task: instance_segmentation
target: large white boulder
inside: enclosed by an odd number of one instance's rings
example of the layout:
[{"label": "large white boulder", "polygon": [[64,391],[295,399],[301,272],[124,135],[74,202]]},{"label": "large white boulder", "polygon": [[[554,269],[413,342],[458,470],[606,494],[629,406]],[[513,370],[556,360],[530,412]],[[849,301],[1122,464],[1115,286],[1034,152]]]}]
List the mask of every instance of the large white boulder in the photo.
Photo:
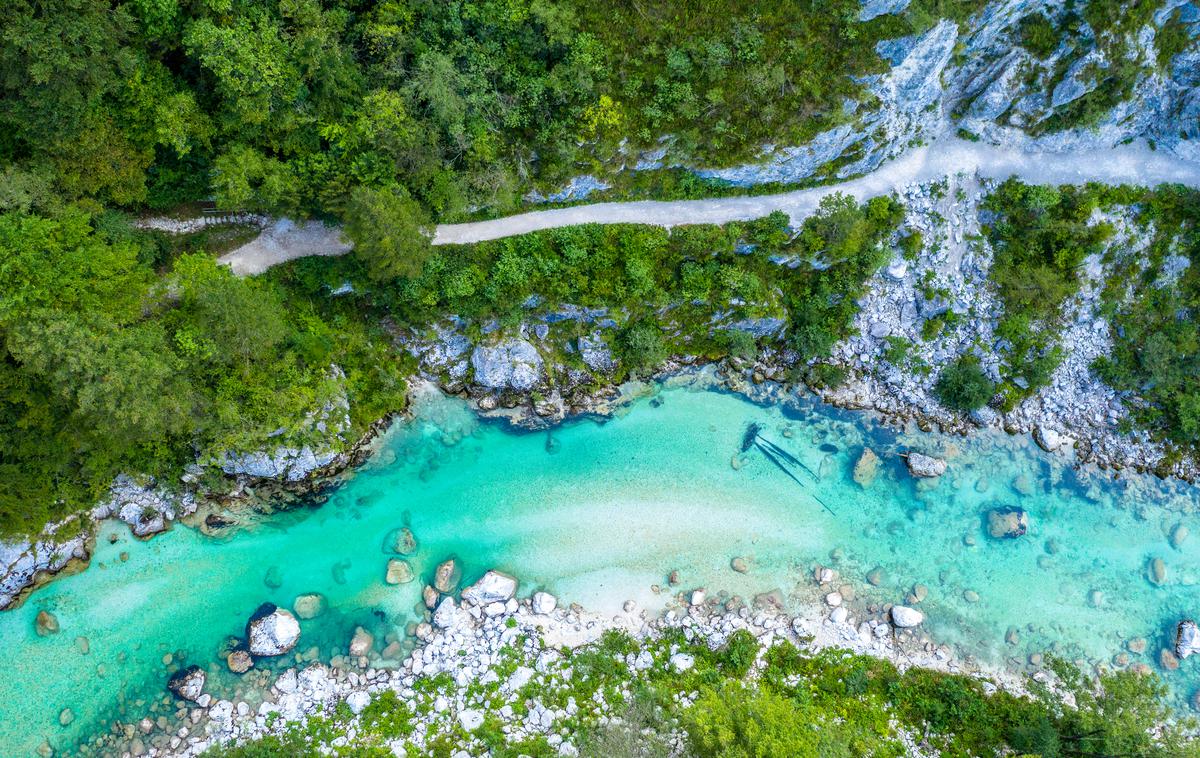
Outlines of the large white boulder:
[{"label": "large white boulder", "polygon": [[346,702],[353,714],[357,715],[361,713],[370,702],[370,695],[364,691],[359,690],[351,693],[346,697]]},{"label": "large white boulder", "polygon": [[891,613],[891,617],[893,625],[899,628],[910,628],[915,627],[923,623],[924,619],[924,615],[919,611],[911,607],[900,605],[892,606]]},{"label": "large white boulder", "polygon": [[471,360],[476,383],[488,389],[511,389],[523,392],[531,389],[541,381],[543,372],[543,360],[534,346],[525,340],[514,340],[493,346],[479,346],[472,353]]},{"label": "large white boulder", "polygon": [[444,597],[434,612],[432,619],[434,626],[444,629],[450,628],[458,624],[463,615],[464,615],[457,605],[454,599],[450,597]]},{"label": "large white boulder", "polygon": [[672,655],[669,660],[670,665],[677,673],[682,673],[693,668],[695,663],[695,659],[692,655],[680,652]]},{"label": "large white boulder", "polygon": [[907,460],[908,469],[914,477],[923,478],[933,478],[941,476],[945,473],[947,465],[944,460],[919,453],[908,453]]},{"label": "large white boulder", "polygon": [[200,667],[193,665],[179,671],[172,675],[168,682],[167,686],[170,691],[182,699],[195,702],[200,699],[206,680],[206,674]]},{"label": "large white boulder", "polygon": [[464,601],[470,602],[478,606],[482,606],[498,602],[502,603],[515,596],[518,581],[512,576],[493,570],[489,570],[474,584],[462,591],[461,596]]},{"label": "large white boulder", "polygon": [[1068,436],[1056,430],[1039,424],[1034,430],[1033,434],[1035,442],[1044,450],[1048,452],[1053,452],[1069,444],[1071,441]]},{"label": "large white boulder", "polygon": [[262,657],[282,655],[291,651],[298,642],[300,635],[300,626],[294,615],[288,611],[266,602],[257,610],[248,623],[246,632],[249,650],[253,655]]},{"label": "large white boulder", "polygon": [[1195,621],[1187,619],[1179,622],[1176,635],[1175,651],[1178,658],[1183,659],[1195,653],[1200,653],[1200,628]]},{"label": "large white boulder", "polygon": [[551,613],[557,608],[557,600],[555,596],[549,593],[542,591],[534,593],[531,599],[531,604],[534,614],[543,615]]}]

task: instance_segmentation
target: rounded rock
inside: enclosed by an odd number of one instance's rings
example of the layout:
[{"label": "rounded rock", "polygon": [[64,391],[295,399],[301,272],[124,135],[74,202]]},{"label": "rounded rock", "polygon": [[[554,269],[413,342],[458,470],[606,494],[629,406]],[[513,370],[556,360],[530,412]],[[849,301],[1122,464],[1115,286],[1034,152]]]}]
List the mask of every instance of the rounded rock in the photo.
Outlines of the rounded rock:
[{"label": "rounded rock", "polygon": [[304,620],[309,620],[321,616],[325,611],[327,607],[327,602],[325,596],[320,593],[306,593],[297,596],[293,602],[293,611],[298,618]]},{"label": "rounded rock", "polygon": [[168,679],[167,688],[178,697],[184,700],[195,702],[199,700],[206,681],[206,674],[199,666],[191,665],[177,672]]},{"label": "rounded rock", "polygon": [[293,614],[270,603],[265,603],[259,607],[248,622],[246,630],[249,652],[254,656],[266,657],[282,655],[291,651],[298,642],[300,635],[300,625]]},{"label": "rounded rock", "polygon": [[38,636],[44,637],[56,634],[60,631],[60,626],[56,616],[52,613],[45,610],[40,610],[36,616],[35,621],[35,630]]},{"label": "rounded rock", "polygon": [[226,661],[228,669],[233,673],[238,674],[242,674],[249,670],[253,665],[253,659],[249,652],[242,650],[235,650],[226,655]]},{"label": "rounded rock", "polygon": [[387,563],[385,578],[385,582],[390,585],[406,584],[414,580],[415,576],[413,571],[409,563],[402,559],[390,559]]},{"label": "rounded rock", "polygon": [[910,628],[918,626],[924,622],[924,615],[919,611],[913,608],[901,605],[896,605],[891,608],[890,614],[893,625],[899,628]]},{"label": "rounded rock", "polygon": [[435,571],[435,576],[433,585],[436,590],[442,593],[447,594],[452,593],[456,589],[461,578],[461,569],[455,559],[451,558],[438,565]]}]

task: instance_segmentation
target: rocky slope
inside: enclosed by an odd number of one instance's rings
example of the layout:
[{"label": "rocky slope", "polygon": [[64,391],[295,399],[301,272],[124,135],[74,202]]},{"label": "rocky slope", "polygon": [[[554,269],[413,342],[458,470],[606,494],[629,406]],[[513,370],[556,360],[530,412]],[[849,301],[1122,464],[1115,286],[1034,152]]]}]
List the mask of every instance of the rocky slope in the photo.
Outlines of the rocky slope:
[{"label": "rocky slope", "polygon": [[[1200,43],[1200,7],[1186,0],[1165,0],[1144,26],[1132,30],[1109,29],[1097,34],[1084,19],[1069,19],[1078,29],[1067,29],[1068,4],[1061,1],[1004,0],[992,3],[962,25],[944,20],[919,36],[881,42],[877,49],[892,70],[867,81],[875,105],[857,105],[854,119],[800,146],[766,146],[762,162],[726,169],[698,171],[702,175],[743,185],[850,176],[870,172],[916,143],[958,130],[982,141],[1026,152],[1064,152],[1110,147],[1141,137],[1185,160],[1200,160],[1200,88]],[[1122,79],[1130,85],[1122,98],[1091,123],[1071,124],[1070,109],[1092,94],[1117,86],[1111,73],[1125,63]],[[1042,59],[1022,45],[1021,22],[1027,15],[1043,13],[1059,34],[1058,46]],[[1176,23],[1192,40],[1180,53],[1161,59],[1163,28]],[[903,9],[908,2],[868,3],[866,14]]]}]

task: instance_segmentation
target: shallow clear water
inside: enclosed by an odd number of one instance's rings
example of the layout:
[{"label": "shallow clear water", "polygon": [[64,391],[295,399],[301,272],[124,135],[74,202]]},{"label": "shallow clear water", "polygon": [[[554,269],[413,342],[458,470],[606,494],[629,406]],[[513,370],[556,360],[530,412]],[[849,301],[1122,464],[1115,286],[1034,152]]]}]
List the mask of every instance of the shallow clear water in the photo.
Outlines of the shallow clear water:
[{"label": "shallow clear water", "polygon": [[[616,421],[574,421],[548,433],[515,434],[478,422],[458,401],[428,400],[418,405],[418,421],[392,429],[378,456],[324,505],[277,515],[220,541],[183,527],[144,543],[134,540],[122,525],[105,525],[91,569],[37,591],[23,607],[0,617],[0,756],[28,755],[45,739],[63,748],[117,716],[135,722],[164,694],[166,652],[220,672],[217,654],[226,636],[241,634],[246,618],[264,600],[290,607],[296,594],[315,590],[328,595],[331,612],[303,625],[300,651],[317,644],[323,659],[344,651],[355,624],[370,626],[380,638],[416,617],[420,583],[391,588],[383,583],[387,533],[407,523],[420,542],[413,566],[427,578],[438,561],[453,554],[465,563],[467,581],[493,566],[520,576],[522,595],[540,587],[598,610],[616,609],[628,598],[654,609],[669,599],[650,590],[674,568],[684,584],[744,595],[778,588],[795,600],[809,599],[811,567],[840,548],[839,571],[857,586],[860,599],[898,602],[915,581],[930,587],[924,607],[931,635],[996,663],[1055,647],[1073,659],[1110,660],[1131,636],[1147,637],[1148,652],[1132,659],[1155,663],[1178,618],[1200,613],[1200,520],[1190,514],[1200,503],[1199,490],[1176,483],[1080,476],[1024,440],[985,433],[967,440],[926,434],[899,435],[860,416],[792,400],[789,407],[759,407],[733,395],[676,385],[638,402]],[[797,482],[754,450],[737,470],[731,464],[749,422],[817,474],[796,470]],[[1031,515],[1030,533],[1016,541],[991,541],[983,529],[983,513],[995,504],[1019,502]],[[933,483],[915,483],[896,454],[910,448],[946,454],[950,473]],[[850,470],[865,443],[885,459],[877,480],[865,491],[852,481]],[[1200,686],[1200,661],[1190,659],[1167,679],[1181,698]],[[43,607],[57,614],[62,630],[56,637],[38,638],[33,618]],[[1145,578],[1146,563],[1157,555],[1169,568],[1165,587],[1153,587]],[[225,673],[210,676],[209,692],[226,696],[246,684]],[[1165,536],[1180,521],[1196,535],[1175,551]],[[862,579],[876,565],[885,570],[883,586],[872,589]],[[748,575],[729,570],[734,556],[749,558]],[[1018,646],[1003,642],[1010,625],[1021,629]],[[57,716],[69,705],[76,719],[64,729]],[[1087,602],[1091,589],[1105,596],[1098,609]],[[811,499],[814,492],[837,513],[832,515]],[[86,655],[78,647],[80,635],[90,642]]]}]

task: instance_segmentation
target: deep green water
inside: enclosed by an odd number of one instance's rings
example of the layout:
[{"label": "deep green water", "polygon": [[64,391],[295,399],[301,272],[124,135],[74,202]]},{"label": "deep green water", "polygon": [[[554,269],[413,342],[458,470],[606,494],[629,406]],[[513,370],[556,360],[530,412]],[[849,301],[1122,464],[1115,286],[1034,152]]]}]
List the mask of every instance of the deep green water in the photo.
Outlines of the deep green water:
[{"label": "deep green water", "polygon": [[[676,385],[638,403],[616,421],[573,421],[549,433],[514,434],[476,420],[458,401],[427,401],[418,406],[419,420],[393,429],[378,456],[324,505],[280,514],[222,540],[182,527],[147,542],[133,540],[123,525],[105,525],[91,569],[42,588],[21,608],[0,616],[0,756],[28,756],[45,739],[63,748],[117,716],[136,722],[164,692],[167,651],[219,671],[217,653],[226,636],[240,634],[247,616],[264,600],[290,607],[295,594],[314,590],[328,595],[332,611],[304,626],[299,651],[317,644],[323,659],[343,651],[355,624],[371,626],[379,637],[414,618],[420,585],[385,586],[385,539],[393,528],[409,524],[421,544],[413,565],[425,576],[449,554],[463,560],[468,581],[492,566],[520,576],[522,595],[540,587],[598,610],[616,609],[628,598],[653,608],[667,600],[650,590],[675,568],[685,586],[750,594],[775,589],[809,598],[811,567],[841,549],[840,571],[858,585],[860,598],[899,602],[913,582],[928,584],[927,627],[934,636],[997,663],[1054,647],[1070,657],[1105,662],[1122,649],[1123,638],[1146,636],[1150,649],[1136,659],[1154,664],[1179,618],[1200,613],[1200,520],[1187,513],[1200,505],[1196,488],[1144,478],[1114,481],[1103,475],[1081,481],[1060,456],[1047,455],[1022,439],[984,433],[968,440],[917,433],[907,437],[876,426],[867,418],[801,402],[764,408],[727,394]],[[804,489],[755,451],[738,471],[730,463],[751,420],[763,425],[763,434],[817,472],[819,482],[801,472]],[[983,512],[997,503],[1018,503],[1031,512],[1031,533],[1015,541],[993,542],[983,531]],[[910,448],[948,454],[950,472],[932,485],[914,483],[895,454]],[[851,480],[851,468],[864,443],[879,452],[885,463],[876,482],[865,491]],[[1167,679],[1182,699],[1200,685],[1200,660],[1190,659]],[[47,639],[34,634],[34,616],[43,607],[56,613],[63,631]],[[1155,588],[1145,579],[1145,565],[1155,555],[1168,564],[1167,585]],[[228,673],[210,677],[209,691],[220,697],[240,686]],[[1165,536],[1181,520],[1195,535],[1175,551]],[[882,588],[868,588],[862,577],[876,565],[887,572]],[[749,557],[747,576],[729,570],[733,556]],[[58,713],[69,705],[76,715],[70,727],[59,726]],[[1010,625],[1021,629],[1019,646],[1003,642]],[[817,492],[837,516],[818,506],[807,493]],[[1091,589],[1105,595],[1099,608],[1088,604]],[[264,583],[269,570],[283,582],[277,589]],[[76,644],[81,635],[90,643],[87,655]],[[979,593],[978,603],[963,598],[967,589]]]}]

